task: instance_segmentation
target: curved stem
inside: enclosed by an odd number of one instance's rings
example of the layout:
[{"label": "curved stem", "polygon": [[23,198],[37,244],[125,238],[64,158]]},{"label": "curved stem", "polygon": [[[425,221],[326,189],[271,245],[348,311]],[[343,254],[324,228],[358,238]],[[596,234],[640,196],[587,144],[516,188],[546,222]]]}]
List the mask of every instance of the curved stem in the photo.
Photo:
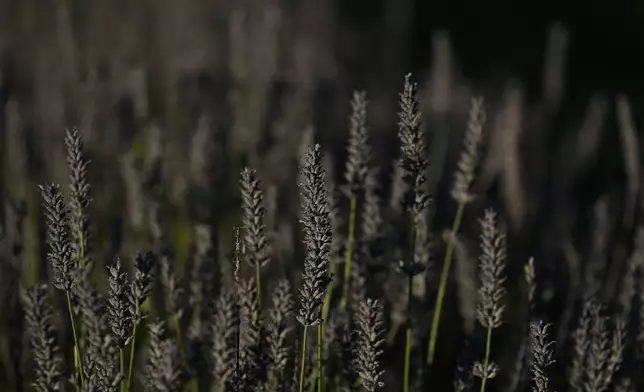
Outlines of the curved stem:
[{"label": "curved stem", "polygon": [[[433,361],[435,352],[440,319],[450,270],[453,257],[454,245],[452,241],[448,241],[444,258],[442,268],[438,292],[434,309],[430,333],[430,337],[428,345],[427,365],[431,365]],[[451,235],[456,235],[460,227],[462,221],[465,203],[459,202],[451,230]]]}]

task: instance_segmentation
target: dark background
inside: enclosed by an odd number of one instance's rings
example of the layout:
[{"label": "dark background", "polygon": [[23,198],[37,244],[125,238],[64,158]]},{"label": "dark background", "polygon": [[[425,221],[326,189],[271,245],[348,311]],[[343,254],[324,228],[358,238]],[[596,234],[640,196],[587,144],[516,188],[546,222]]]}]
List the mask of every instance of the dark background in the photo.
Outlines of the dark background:
[{"label": "dark background", "polygon": [[522,79],[531,93],[539,91],[545,41],[548,25],[557,21],[568,27],[570,34],[568,75],[570,95],[578,100],[585,100],[588,95],[597,89],[602,89],[608,92],[622,92],[640,97],[644,80],[644,2],[635,0],[543,1],[476,1],[462,0],[437,2],[420,0],[415,3],[413,40],[414,44],[413,61],[418,64],[427,64],[429,51],[423,50],[433,30],[439,28],[449,30],[462,69],[473,78],[485,77],[494,69],[506,69]]}]

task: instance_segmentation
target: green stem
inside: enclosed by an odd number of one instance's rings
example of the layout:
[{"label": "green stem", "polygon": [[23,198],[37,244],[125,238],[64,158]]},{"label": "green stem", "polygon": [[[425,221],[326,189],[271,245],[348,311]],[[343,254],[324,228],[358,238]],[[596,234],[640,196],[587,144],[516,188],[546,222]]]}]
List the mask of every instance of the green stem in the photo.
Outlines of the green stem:
[{"label": "green stem", "polygon": [[[453,256],[454,246],[453,241],[448,241],[444,258],[442,268],[438,292],[433,314],[428,349],[427,362],[428,367],[432,364],[434,358],[441,313],[446,291],[447,284]],[[451,231],[451,235],[456,235],[460,227],[462,221],[464,210],[466,204],[463,202],[459,202],[457,209],[456,215],[454,219]]]},{"label": "green stem", "polygon": [[322,373],[323,369],[322,362],[322,352],[323,330],[323,323],[319,323],[317,329],[317,387],[317,392],[323,392],[323,377]]},{"label": "green stem", "polygon": [[135,356],[135,351],[136,333],[137,325],[133,325],[133,334],[130,351],[130,355],[128,368],[127,387],[127,391],[129,392],[131,391],[131,387],[133,372],[133,368]]},{"label": "green stem", "polygon": [[304,328],[302,340],[302,346],[300,366],[299,392],[303,392],[304,386],[305,362],[306,364],[306,350],[307,338],[308,326],[304,326]]},{"label": "green stem", "polygon": [[481,385],[480,392],[485,392],[487,380],[488,371],[491,348],[491,340],[492,328],[488,326],[487,330],[486,347],[485,352],[483,372]]},{"label": "green stem", "polygon": [[[120,348],[119,351],[119,360],[120,370],[121,374],[124,374],[125,365],[124,362],[124,348]],[[121,392],[125,392],[125,381],[123,378],[120,383],[120,388]]]},{"label": "green stem", "polygon": [[404,379],[403,392],[408,392],[409,388],[410,377],[411,369],[411,349],[412,337],[411,314],[412,292],[413,277],[409,274],[408,289],[407,319],[406,326],[405,355],[404,366]]},{"label": "green stem", "polygon": [[78,369],[80,373],[81,385],[84,385],[84,378],[83,363],[79,347],[79,341],[76,328],[75,319],[73,312],[71,301],[71,295],[69,291],[66,291],[66,296],[68,308],[72,330],[74,342],[74,354],[77,359],[78,357]]},{"label": "green stem", "polygon": [[262,300],[261,289],[261,275],[260,266],[261,265],[257,264],[255,270],[256,279],[256,283],[257,299],[259,308],[261,309]]},{"label": "green stem", "polygon": [[350,203],[348,238],[347,247],[345,251],[345,264],[344,273],[343,290],[340,304],[340,308],[343,313],[346,309],[348,298],[350,282],[353,251],[355,239],[355,230],[356,210],[357,200],[355,196],[351,196]]}]

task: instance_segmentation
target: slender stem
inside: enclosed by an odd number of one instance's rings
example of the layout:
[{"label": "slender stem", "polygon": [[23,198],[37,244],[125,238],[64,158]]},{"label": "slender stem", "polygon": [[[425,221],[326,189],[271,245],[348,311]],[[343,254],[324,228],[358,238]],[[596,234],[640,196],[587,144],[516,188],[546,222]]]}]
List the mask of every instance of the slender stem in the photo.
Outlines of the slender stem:
[{"label": "slender stem", "polygon": [[300,366],[299,392],[303,392],[304,384],[305,365],[306,361],[306,350],[307,338],[308,326],[304,326],[302,341],[302,346]]},{"label": "slender stem", "polygon": [[350,282],[352,261],[353,257],[355,237],[355,227],[357,203],[357,199],[354,194],[350,199],[349,227],[348,232],[348,240],[347,247],[345,251],[345,264],[344,273],[343,290],[340,304],[340,308],[343,313],[346,309],[348,298]]},{"label": "slender stem", "polygon": [[[406,316],[406,327],[405,350],[404,375],[404,380],[403,391],[408,392],[410,379],[411,367],[411,355],[412,333],[411,315],[412,313],[413,283],[414,275],[408,271],[407,313]],[[415,260],[415,251],[417,228],[419,216],[413,213],[410,234],[410,256],[413,263]]]},{"label": "slender stem", "polygon": [[[119,360],[120,370],[121,374],[124,374],[125,365],[124,362],[124,348],[120,348],[119,351]],[[125,392],[125,381],[123,378],[120,383],[120,388],[121,392]]]},{"label": "slender stem", "polygon": [[486,347],[485,352],[483,372],[481,385],[480,392],[485,392],[486,385],[488,377],[488,371],[491,348],[491,342],[492,328],[488,326],[487,330]]},{"label": "slender stem", "polygon": [[255,270],[256,279],[256,283],[257,299],[259,308],[261,309],[262,300],[261,289],[261,275],[260,266],[261,265],[257,264]]},{"label": "slender stem", "polygon": [[84,378],[83,363],[80,351],[79,340],[76,329],[75,319],[72,307],[71,300],[71,296],[70,291],[66,291],[66,296],[68,308],[72,330],[74,342],[74,354],[77,359],[78,357],[78,365],[80,373],[81,387],[84,383]]},{"label": "slender stem", "polygon": [[323,369],[322,362],[322,352],[323,330],[323,323],[319,323],[317,327],[317,392],[323,392],[323,378],[322,373]]},{"label": "slender stem", "polygon": [[406,332],[405,349],[404,372],[404,379],[403,392],[408,392],[409,388],[411,365],[411,345],[412,337],[411,314],[412,294],[413,276],[409,274],[408,281],[408,298],[407,311]]},{"label": "slender stem", "polygon": [[135,349],[136,335],[137,325],[133,325],[133,334],[130,351],[130,356],[128,368],[127,387],[127,391],[129,392],[131,391],[131,387],[133,372],[133,368],[135,357]]},{"label": "slender stem", "polygon": [[[429,341],[428,345],[427,366],[431,365],[433,361],[435,352],[438,332],[442,308],[445,296],[447,284],[453,256],[454,246],[453,241],[448,241],[444,258],[442,268],[438,292],[433,314]],[[451,232],[452,235],[456,235],[460,227],[462,221],[464,209],[466,204],[459,201]]]}]

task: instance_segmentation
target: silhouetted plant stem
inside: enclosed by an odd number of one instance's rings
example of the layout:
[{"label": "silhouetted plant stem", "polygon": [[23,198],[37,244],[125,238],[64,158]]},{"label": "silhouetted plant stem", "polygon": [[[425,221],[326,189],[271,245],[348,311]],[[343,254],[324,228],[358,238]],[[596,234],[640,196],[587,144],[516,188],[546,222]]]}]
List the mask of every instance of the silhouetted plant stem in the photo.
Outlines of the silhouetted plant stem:
[{"label": "silhouetted plant stem", "polygon": [[[428,346],[427,365],[431,365],[433,361],[435,352],[438,332],[442,310],[444,300],[454,251],[454,241],[448,241],[443,262],[436,301],[433,315]],[[451,230],[452,236],[457,234],[461,224],[466,203],[464,202],[459,202]]]},{"label": "silhouetted plant stem", "polygon": [[492,328],[488,326],[486,337],[486,344],[484,362],[484,371],[482,379],[480,388],[480,392],[485,392],[488,376],[488,369],[490,361],[491,343]]},{"label": "silhouetted plant stem", "polygon": [[355,240],[355,224],[356,218],[357,200],[356,196],[351,196],[350,201],[349,222],[347,247],[345,251],[345,264],[344,273],[343,290],[340,304],[340,308],[343,313],[346,309],[349,291],[351,271],[353,255],[353,251]]},{"label": "silhouetted plant stem", "polygon": [[304,386],[304,379],[306,360],[306,354],[308,326],[305,325],[303,330],[302,345],[300,365],[299,391],[299,392],[303,392]]},{"label": "silhouetted plant stem", "polygon": [[411,312],[412,295],[413,285],[413,276],[409,274],[408,279],[408,293],[407,314],[406,327],[405,350],[404,375],[403,383],[404,382],[403,388],[403,392],[408,392],[409,388],[411,369],[411,351],[412,337]]}]

